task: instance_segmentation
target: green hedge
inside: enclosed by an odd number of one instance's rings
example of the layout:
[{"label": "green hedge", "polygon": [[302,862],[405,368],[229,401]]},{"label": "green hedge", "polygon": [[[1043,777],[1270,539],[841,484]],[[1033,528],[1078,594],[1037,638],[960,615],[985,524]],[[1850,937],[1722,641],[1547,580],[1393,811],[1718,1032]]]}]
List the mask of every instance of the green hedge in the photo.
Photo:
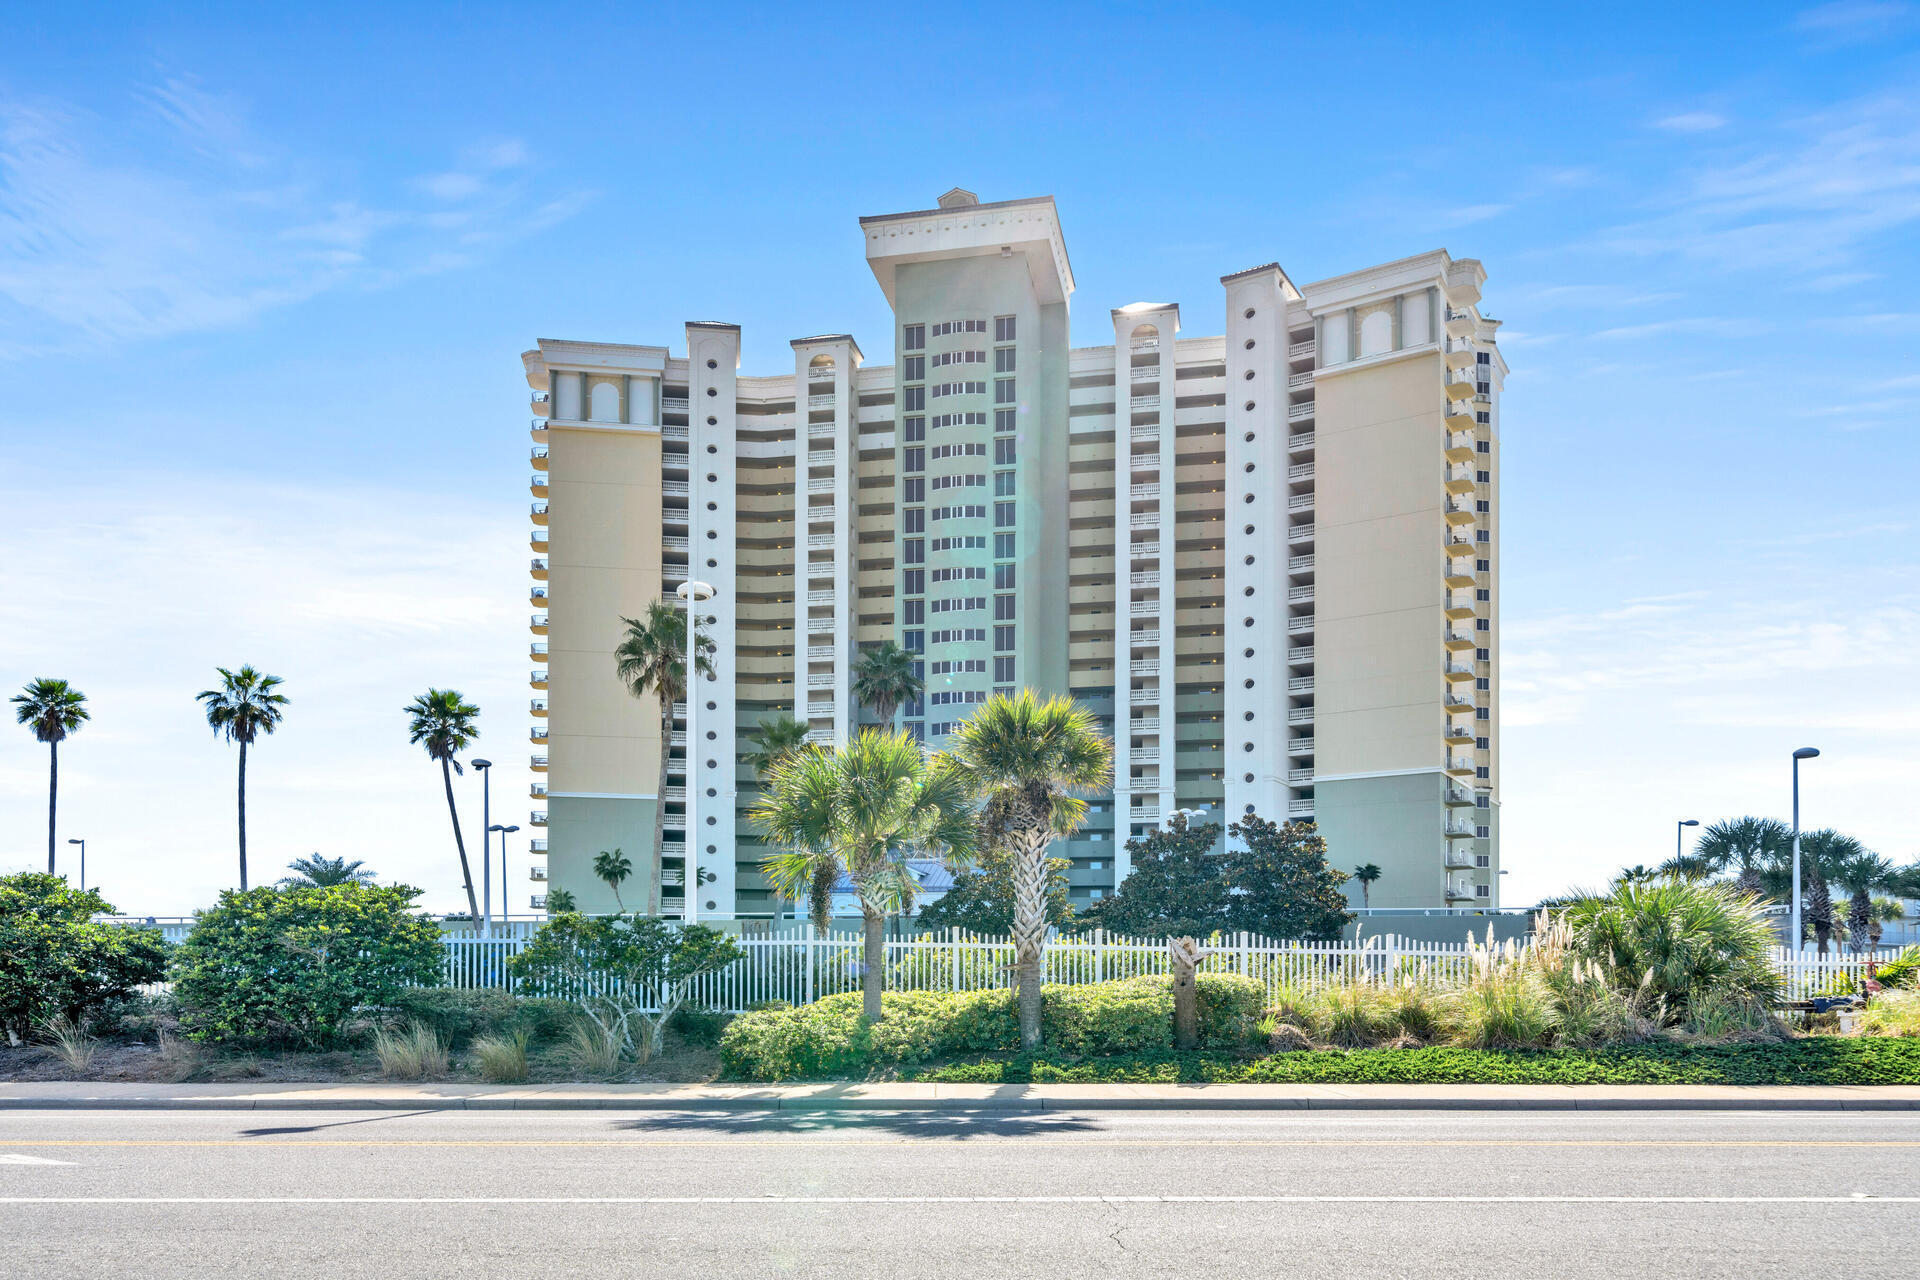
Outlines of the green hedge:
[{"label": "green hedge", "polygon": [[1144,1053],[1073,1060],[1059,1055],[999,1057],[903,1072],[902,1079],[958,1083],[1154,1083],[1641,1084],[1814,1085],[1920,1084],[1920,1039],[1821,1036],[1780,1043],[1708,1046],[1663,1044],[1592,1050],[1505,1051],[1440,1048],[1295,1051],[1254,1058],[1216,1053]]},{"label": "green hedge", "polygon": [[452,1047],[462,1047],[475,1038],[491,1035],[511,1037],[523,1033],[533,1042],[560,1039],[579,1018],[574,1009],[562,1000],[523,997],[501,990],[428,987],[402,990],[394,996],[389,1007],[397,1020],[429,1026]]},{"label": "green hedge", "polygon": [[[729,1078],[757,1080],[859,1076],[880,1068],[909,1066],[956,1055],[1015,1050],[1020,1042],[1014,993],[1006,988],[965,993],[887,992],[883,998],[884,1019],[876,1025],[862,1022],[858,994],[831,996],[807,1006],[747,1013],[731,1021],[721,1039],[722,1064]],[[1167,977],[1148,977],[1116,982],[1043,986],[1042,1038],[1051,1051],[1070,1057],[1171,1051],[1173,994]],[[1265,997],[1259,983],[1233,975],[1200,975],[1198,987],[1203,1042],[1211,1047],[1239,1047],[1253,1040]]]}]

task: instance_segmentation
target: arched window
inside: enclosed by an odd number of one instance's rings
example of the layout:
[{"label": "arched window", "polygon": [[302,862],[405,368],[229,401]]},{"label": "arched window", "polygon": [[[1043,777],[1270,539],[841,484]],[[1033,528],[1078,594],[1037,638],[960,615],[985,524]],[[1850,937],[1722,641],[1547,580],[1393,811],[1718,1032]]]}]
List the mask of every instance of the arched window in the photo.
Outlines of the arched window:
[{"label": "arched window", "polygon": [[594,383],[590,395],[590,420],[600,422],[620,422],[618,384],[603,381]]},{"label": "arched window", "polygon": [[1374,311],[1363,318],[1360,329],[1360,358],[1382,353],[1391,349],[1392,333],[1392,322],[1390,313],[1385,309]]}]

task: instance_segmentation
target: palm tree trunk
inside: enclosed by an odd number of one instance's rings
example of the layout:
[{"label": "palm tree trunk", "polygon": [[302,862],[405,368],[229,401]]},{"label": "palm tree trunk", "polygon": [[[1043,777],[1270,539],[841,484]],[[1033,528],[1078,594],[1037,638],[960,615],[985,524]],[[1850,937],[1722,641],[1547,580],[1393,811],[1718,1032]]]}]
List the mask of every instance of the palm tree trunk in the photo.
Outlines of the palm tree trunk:
[{"label": "palm tree trunk", "polygon": [[1736,882],[1740,892],[1756,898],[1763,896],[1763,890],[1761,874],[1757,866],[1750,863],[1742,867]]},{"label": "palm tree trunk", "polygon": [[57,786],[57,741],[49,742],[50,752],[50,778],[48,832],[47,872],[50,876],[56,874],[55,850],[56,846]]},{"label": "palm tree trunk", "polygon": [[1041,1042],[1042,990],[1042,964],[1047,928],[1045,907],[1046,853],[1052,836],[1045,828],[1016,834],[1011,857],[1014,895],[1013,930],[1017,980],[1019,1024],[1023,1051],[1037,1051]]},{"label": "palm tree trunk", "polygon": [[473,921],[477,927],[481,918],[470,867],[465,850],[451,783],[450,761],[442,758],[443,780],[465,888]]},{"label": "palm tree trunk", "polygon": [[862,1009],[863,1017],[870,1022],[879,1022],[883,1017],[882,993],[884,989],[885,969],[884,916],[863,902],[863,944]]},{"label": "palm tree trunk", "polygon": [[246,843],[246,769],[247,745],[244,740],[239,743],[237,800],[238,808],[238,832],[239,886],[242,893],[248,890]]},{"label": "palm tree trunk", "polygon": [[[660,758],[656,796],[654,836],[652,846],[651,871],[647,900],[647,915],[656,917],[661,914],[663,889],[665,808],[669,773],[669,758],[672,730],[672,702],[662,693],[663,707],[660,746]],[[683,902],[691,889],[683,884]],[[694,833],[686,832],[686,838],[690,841]]]}]

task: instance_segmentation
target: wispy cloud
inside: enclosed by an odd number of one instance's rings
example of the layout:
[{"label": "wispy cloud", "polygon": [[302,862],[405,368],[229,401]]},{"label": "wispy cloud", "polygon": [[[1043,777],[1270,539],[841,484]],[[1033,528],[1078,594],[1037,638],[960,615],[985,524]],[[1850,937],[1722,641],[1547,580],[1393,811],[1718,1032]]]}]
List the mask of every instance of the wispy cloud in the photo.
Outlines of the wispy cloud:
[{"label": "wispy cloud", "polygon": [[264,312],[341,288],[378,288],[408,277],[472,266],[507,241],[545,229],[575,212],[587,197],[578,191],[540,202],[523,170],[530,161],[524,144],[505,138],[472,147],[457,166],[409,184],[427,202],[320,187],[249,125],[243,104],[177,77],[145,89],[136,99],[157,136],[132,155],[115,146],[115,127],[58,104],[0,101],[0,360],[46,351],[86,349],[244,324]]},{"label": "wispy cloud", "polygon": [[1675,132],[1690,133],[1708,132],[1722,128],[1728,123],[1725,117],[1716,113],[1704,111],[1693,111],[1670,115],[1654,121],[1654,127]]},{"label": "wispy cloud", "polygon": [[1707,317],[1682,317],[1600,330],[1593,335],[1596,340],[1635,340],[1648,337],[1688,334],[1729,338],[1750,337],[1767,331],[1770,327],[1766,322],[1749,318]]},{"label": "wispy cloud", "polygon": [[1801,11],[1793,18],[1792,29],[1827,47],[1850,44],[1878,37],[1892,30],[1911,14],[1910,6],[1893,0],[1835,0],[1829,3]]}]

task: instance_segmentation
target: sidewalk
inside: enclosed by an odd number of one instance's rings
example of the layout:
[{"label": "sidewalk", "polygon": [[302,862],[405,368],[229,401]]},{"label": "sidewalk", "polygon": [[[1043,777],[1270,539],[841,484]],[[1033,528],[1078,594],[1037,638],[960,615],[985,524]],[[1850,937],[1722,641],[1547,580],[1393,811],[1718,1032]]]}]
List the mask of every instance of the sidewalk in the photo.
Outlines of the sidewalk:
[{"label": "sidewalk", "polygon": [[140,1084],[25,1082],[0,1085],[0,1111],[30,1109],[361,1110],[459,1110],[786,1111],[897,1110],[1016,1112],[1110,1110],[1762,1110],[1769,1111],[1920,1110],[1920,1086],[1344,1085],[951,1084],[847,1083],[776,1085],[585,1084],[500,1086],[455,1084]]}]

